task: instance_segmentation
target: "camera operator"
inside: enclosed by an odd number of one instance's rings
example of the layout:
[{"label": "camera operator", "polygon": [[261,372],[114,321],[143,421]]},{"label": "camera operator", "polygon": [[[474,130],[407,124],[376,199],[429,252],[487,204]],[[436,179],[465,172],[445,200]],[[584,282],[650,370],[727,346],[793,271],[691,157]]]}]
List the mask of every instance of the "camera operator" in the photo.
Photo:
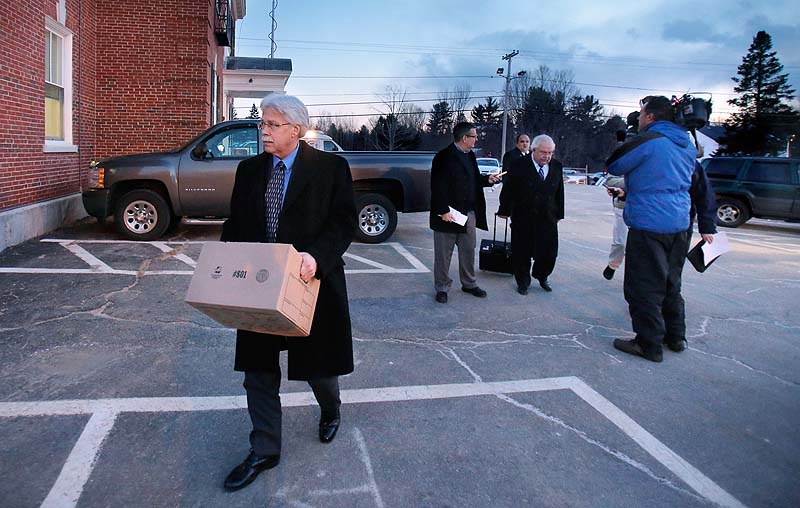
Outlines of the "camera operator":
[{"label": "camera operator", "polygon": [[619,147],[606,162],[610,175],[624,176],[627,192],[623,218],[629,228],[625,257],[624,295],[629,307],[635,338],[631,340],[615,339],[614,344],[615,349],[656,362],[662,362],[662,342],[677,353],[686,349],[684,304],[681,294],[681,274],[687,251],[690,208],[690,189],[697,151],[685,129],[673,122],[673,110],[671,100],[661,96],[649,96],[642,99],[638,123],[639,135]]}]

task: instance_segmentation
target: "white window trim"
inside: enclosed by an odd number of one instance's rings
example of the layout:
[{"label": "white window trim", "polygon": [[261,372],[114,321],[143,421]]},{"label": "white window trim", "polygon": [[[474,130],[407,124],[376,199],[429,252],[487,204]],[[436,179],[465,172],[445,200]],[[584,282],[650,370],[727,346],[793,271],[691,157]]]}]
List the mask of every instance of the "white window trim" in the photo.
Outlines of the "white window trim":
[{"label": "white window trim", "polygon": [[63,53],[62,57],[62,72],[64,92],[64,140],[52,140],[44,139],[43,152],[78,152],[78,147],[73,142],[73,117],[72,113],[73,91],[73,69],[72,60],[73,34],[67,27],[46,15],[45,20],[45,25],[46,29],[58,35],[62,38],[62,49]]}]

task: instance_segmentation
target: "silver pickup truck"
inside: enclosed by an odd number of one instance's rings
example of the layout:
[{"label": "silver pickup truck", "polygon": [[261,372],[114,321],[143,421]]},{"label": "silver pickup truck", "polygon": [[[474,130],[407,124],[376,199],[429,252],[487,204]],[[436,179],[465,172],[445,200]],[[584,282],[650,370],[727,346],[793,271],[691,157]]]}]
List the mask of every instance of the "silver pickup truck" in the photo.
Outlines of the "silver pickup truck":
[{"label": "silver pickup truck", "polygon": [[[83,192],[83,204],[88,214],[102,220],[111,215],[120,234],[133,240],[153,240],[162,236],[170,225],[182,220],[191,223],[216,222],[227,217],[236,168],[241,160],[257,155],[263,150],[257,119],[224,122],[217,124],[182,147],[166,152],[129,155],[111,158],[92,163],[89,174],[89,189]],[[428,211],[430,204],[430,172],[434,152],[336,152],[349,161],[356,194],[358,217],[357,240],[367,243],[381,243],[391,236],[397,224],[397,212]]]}]

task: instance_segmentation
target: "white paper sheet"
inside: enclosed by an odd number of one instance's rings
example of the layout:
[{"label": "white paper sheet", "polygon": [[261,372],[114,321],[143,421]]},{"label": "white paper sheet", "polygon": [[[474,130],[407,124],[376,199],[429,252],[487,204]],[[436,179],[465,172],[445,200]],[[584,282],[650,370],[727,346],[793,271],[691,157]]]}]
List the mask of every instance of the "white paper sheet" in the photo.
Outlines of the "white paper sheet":
[{"label": "white paper sheet", "polygon": [[701,247],[706,265],[707,265],[717,257],[729,251],[730,251],[730,246],[725,232],[720,232],[714,235],[714,241],[710,244],[706,243]]},{"label": "white paper sheet", "polygon": [[453,219],[453,221],[461,226],[463,226],[466,224],[468,217],[459,211],[449,206],[449,212]]}]

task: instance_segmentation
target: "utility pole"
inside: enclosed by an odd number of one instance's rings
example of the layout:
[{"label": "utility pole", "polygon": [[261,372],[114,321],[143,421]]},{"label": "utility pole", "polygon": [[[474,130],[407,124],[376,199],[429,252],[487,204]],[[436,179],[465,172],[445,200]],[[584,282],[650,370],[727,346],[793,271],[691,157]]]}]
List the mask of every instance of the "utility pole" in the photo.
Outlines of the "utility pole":
[{"label": "utility pole", "polygon": [[[500,156],[501,160],[506,150],[507,123],[508,111],[509,95],[510,81],[515,78],[511,76],[511,59],[519,54],[519,50],[515,50],[503,56],[502,59],[508,61],[506,74],[503,76],[503,68],[501,67],[497,69],[497,74],[506,79],[504,98],[504,104],[502,122],[502,144],[500,152]],[[524,70],[518,75],[520,76],[525,75]]]}]

